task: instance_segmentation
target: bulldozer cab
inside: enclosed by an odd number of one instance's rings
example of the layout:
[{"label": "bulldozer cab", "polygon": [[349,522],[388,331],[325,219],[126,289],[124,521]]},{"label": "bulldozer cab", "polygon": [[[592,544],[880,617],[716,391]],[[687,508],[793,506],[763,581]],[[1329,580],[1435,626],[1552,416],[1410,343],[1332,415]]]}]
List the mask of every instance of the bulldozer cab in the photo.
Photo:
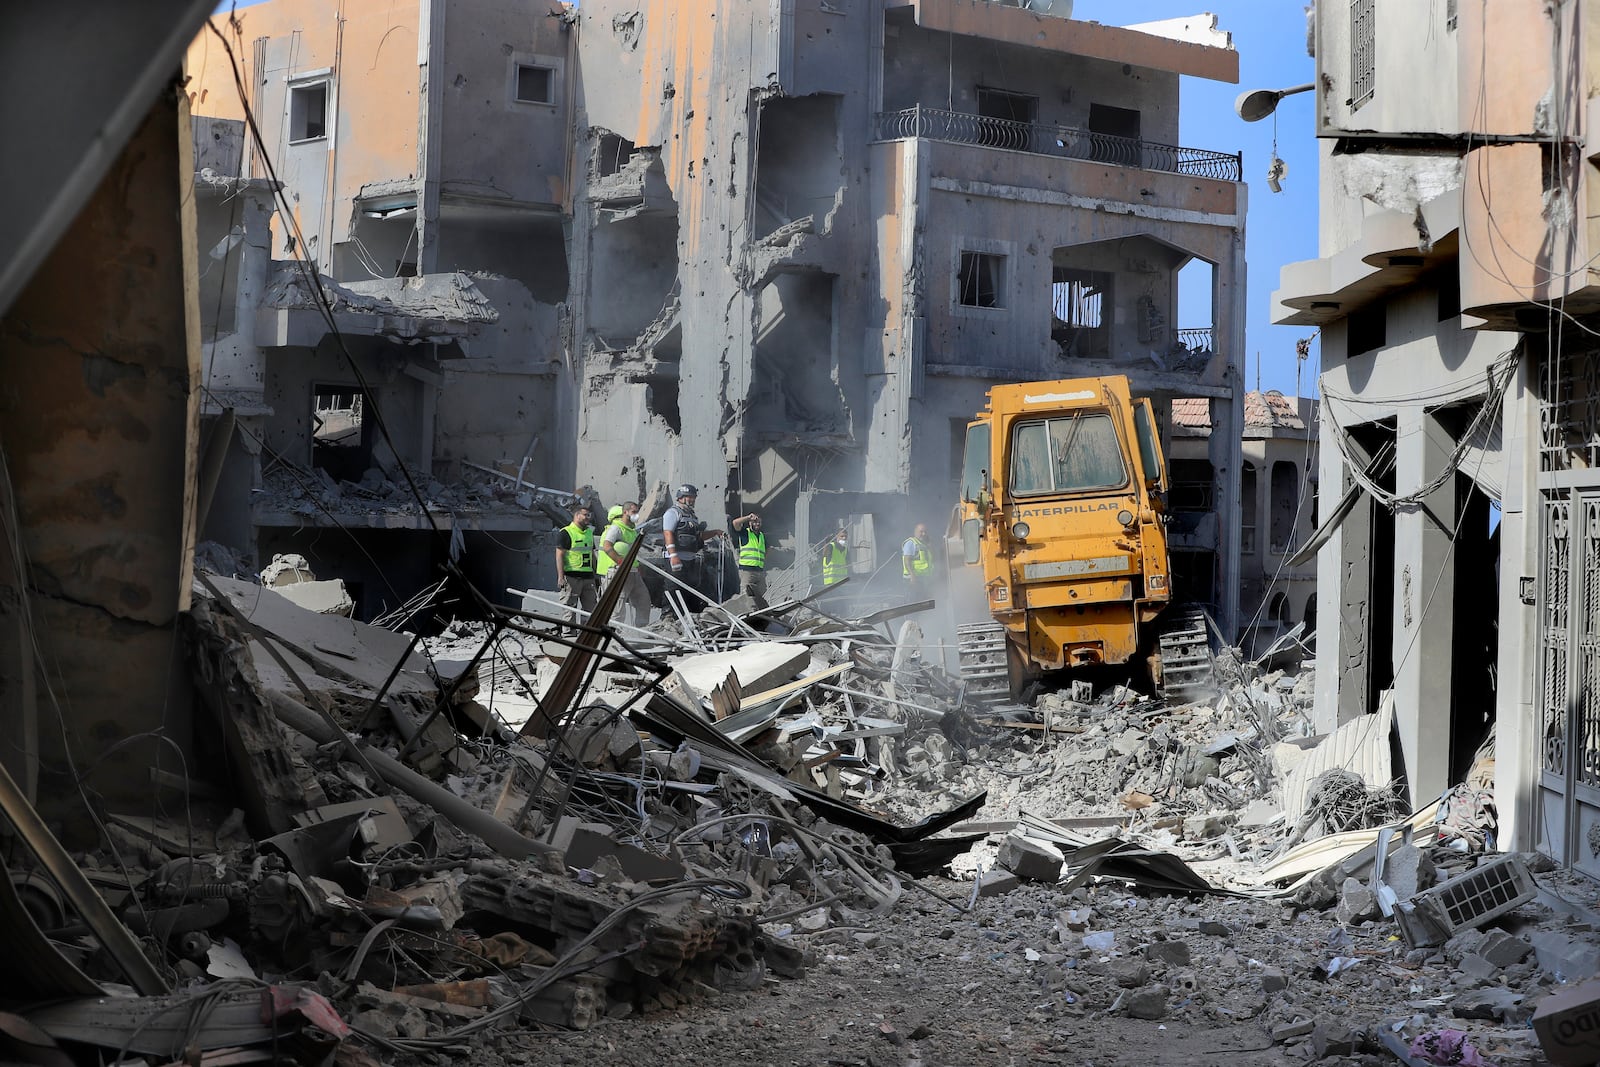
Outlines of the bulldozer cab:
[{"label": "bulldozer cab", "polygon": [[[1133,662],[1152,642],[1150,625],[1170,601],[1168,545],[1163,519],[1166,470],[1149,398],[1131,396],[1124,376],[1001,385],[990,390],[988,408],[968,424],[959,503],[959,547],[968,574],[981,568],[982,594],[967,598],[971,625],[1004,631],[1009,686],[1050,671]],[[957,548],[953,522],[951,549]],[[980,624],[985,609],[991,620]]]}]

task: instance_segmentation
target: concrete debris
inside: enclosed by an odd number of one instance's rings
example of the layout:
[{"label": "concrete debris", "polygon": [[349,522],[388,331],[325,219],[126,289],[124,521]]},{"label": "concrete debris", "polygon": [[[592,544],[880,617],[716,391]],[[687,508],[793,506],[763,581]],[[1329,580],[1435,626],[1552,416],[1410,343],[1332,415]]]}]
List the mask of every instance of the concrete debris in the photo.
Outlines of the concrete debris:
[{"label": "concrete debris", "polygon": [[[427,639],[301,608],[284,593],[319,582],[302,560],[280,557],[254,581],[205,574],[190,615],[194,668],[239,785],[188,788],[193,824],[117,811],[105,823],[120,858],[96,851],[81,859],[126,922],[195,990],[289,974],[322,974],[317,986],[280,984],[282,998],[307,998],[270,1024],[207,1015],[199,1051],[276,1042],[309,1063],[323,1031],[401,1058],[512,1041],[519,1027],[579,1030],[669,1011],[863,960],[959,957],[1046,993],[1042,1017],[1253,1026],[1298,1058],[1362,1056],[1384,1048],[1470,1049],[1497,1063],[1550,985],[1600,965],[1599,924],[1543,905],[1528,865],[1475,847],[1491,838],[1479,799],[1455,805],[1463,826],[1444,834],[1437,805],[1388,827],[1328,833],[1354,808],[1322,805],[1323,819],[1288,818],[1283,801],[1290,770],[1316,758],[1309,676],[1262,673],[1236,659],[1214,700],[1173,709],[1126,689],[1041,695],[1037,709],[969,709],[959,686],[885,619],[839,619],[801,605],[675,613],[594,652],[593,669],[542,738],[519,733],[544,707],[570,649],[553,616],[478,603],[485,621],[457,622]],[[50,1038],[118,1050],[142,1014],[36,1019]],[[878,1019],[871,1025],[894,1046],[927,1039],[925,1027]],[[1400,937],[1439,910],[1453,926],[1432,944]],[[184,1045],[162,1046],[158,1029],[148,1054],[176,1058]],[[1538,874],[1557,890],[1570,873]],[[1049,729],[1016,728],[1047,714]]]}]

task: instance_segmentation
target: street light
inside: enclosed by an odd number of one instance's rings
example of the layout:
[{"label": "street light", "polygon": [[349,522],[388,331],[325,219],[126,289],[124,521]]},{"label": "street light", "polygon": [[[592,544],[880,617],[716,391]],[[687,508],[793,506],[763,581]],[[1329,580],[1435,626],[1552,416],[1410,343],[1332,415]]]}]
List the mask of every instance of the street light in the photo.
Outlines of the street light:
[{"label": "street light", "polygon": [[1258,121],[1272,114],[1284,97],[1312,90],[1315,83],[1308,83],[1303,85],[1277,90],[1257,90],[1242,92],[1236,99],[1235,110],[1241,119],[1250,122]]},{"label": "street light", "polygon": [[[1234,109],[1241,119],[1248,122],[1255,122],[1274,114],[1279,103],[1284,97],[1308,91],[1314,88],[1314,82],[1279,90],[1257,90],[1242,92],[1236,99]],[[1276,130],[1274,125],[1273,152],[1266,178],[1269,189],[1274,193],[1281,192],[1281,182],[1288,172],[1287,164],[1277,155]]]}]

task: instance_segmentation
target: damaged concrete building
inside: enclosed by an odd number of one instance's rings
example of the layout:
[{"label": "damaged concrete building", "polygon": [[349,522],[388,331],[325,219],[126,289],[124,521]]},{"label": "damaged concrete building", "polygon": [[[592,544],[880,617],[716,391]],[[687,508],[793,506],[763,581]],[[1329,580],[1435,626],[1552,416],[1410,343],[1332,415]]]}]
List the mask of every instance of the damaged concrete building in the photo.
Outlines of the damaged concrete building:
[{"label": "damaged concrete building", "polygon": [[[1217,510],[1237,512],[1243,316],[1245,191],[1236,154],[1177,147],[1180,77],[1237,81],[1238,55],[1210,16],[1118,29],[981,0],[808,0],[772,5],[662,0],[586,0],[579,10],[576,130],[579,170],[571,237],[573,336],[583,370],[578,475],[612,497],[631,497],[657,478],[701,484],[702,512],[763,510],[779,566],[849,523],[863,579],[891,559],[915,521],[942,530],[954,501],[966,424],[998,382],[1127,373],[1139,394],[1206,398],[1211,408]],[[1228,522],[1180,562],[1201,599],[1215,601],[1230,632],[1236,611],[1237,530]],[[1191,262],[1210,272],[1210,322],[1179,330],[1176,275]]]},{"label": "damaged concrete building", "polygon": [[[551,520],[527,504],[527,486],[593,486],[605,503],[648,498],[661,484],[697,483],[704,514],[766,512],[772,567],[811,563],[808,549],[844,522],[853,528],[857,574],[874,574],[918,520],[942,530],[954,500],[964,428],[994,383],[1118,373],[1155,398],[1200,397],[1209,407],[1214,498],[1221,515],[1238,510],[1245,190],[1237,154],[1177,147],[1180,77],[1237,81],[1238,53],[1209,16],[1118,29],[979,0],[778,5],[595,2],[531,13],[508,0],[346,4],[337,16],[306,0],[268,0],[228,25],[234,60],[213,32],[194,41],[187,65],[203,150],[218,157],[202,187],[208,414],[238,425],[203,535],[257,556],[293,551],[357,584],[363,617],[410,595],[438,563],[437,527],[462,531],[484,587],[550,583],[541,537]],[[1236,524],[1212,523],[1177,555],[1189,596],[1212,605],[1231,634],[1237,610]],[[1178,275],[1189,270],[1210,293],[1207,321],[1179,328]],[[292,259],[295,241],[331,285],[320,297]],[[367,557],[402,555],[415,573],[380,576]],[[361,420],[366,409],[386,412],[392,434]],[[249,105],[261,137],[235,127]],[[343,343],[323,303],[339,305]]]},{"label": "damaged concrete building", "polygon": [[[574,394],[559,335],[567,284],[565,238],[569,28],[562,15],[533,17],[505,2],[327,5],[277,0],[250,7],[194,39],[185,64],[196,129],[205,385],[203,410],[219,476],[201,536],[238,550],[254,568],[290,551],[346,581],[362,618],[394,609],[434,579],[446,551],[462,556],[473,578],[491,589],[522,581],[557,512],[540,508],[540,485],[571,485]],[[316,264],[321,293],[301,259]]]},{"label": "damaged concrete building", "polygon": [[1599,12],[1593,3],[1462,0],[1446,5],[1374,4],[1373,0],[1319,0],[1314,15],[1316,128],[1321,141],[1320,258],[1283,268],[1274,320],[1321,328],[1323,438],[1318,573],[1325,608],[1317,614],[1318,727],[1325,729],[1393,702],[1412,804],[1425,803],[1461,777],[1485,742],[1494,744],[1497,802],[1505,848],[1537,848],[1592,875],[1600,873],[1600,809],[1595,800],[1600,691],[1593,685],[1596,575],[1600,575],[1600,418],[1593,263],[1597,188],[1584,138],[1594,138],[1596,52],[1585,32]]},{"label": "damaged concrete building", "polygon": [[[1241,476],[1240,541],[1240,623],[1238,643],[1251,656],[1261,655],[1300,626],[1305,634],[1316,631],[1316,566],[1314,554],[1301,552],[1314,529],[1318,470],[1316,401],[1271,390],[1245,393]],[[1215,500],[1215,475],[1209,455],[1211,428],[1209,402],[1185,397],[1171,403],[1169,539],[1178,546],[1211,543],[1220,519]]]}]

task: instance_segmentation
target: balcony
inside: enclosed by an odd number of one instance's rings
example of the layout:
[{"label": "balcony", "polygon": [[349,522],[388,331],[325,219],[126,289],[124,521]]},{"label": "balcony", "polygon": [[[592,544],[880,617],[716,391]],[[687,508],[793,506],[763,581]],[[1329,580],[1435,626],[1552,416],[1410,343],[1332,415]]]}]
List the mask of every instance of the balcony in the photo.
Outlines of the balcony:
[{"label": "balcony", "polygon": [[1035,124],[917,106],[909,109],[878,114],[877,137],[881,140],[920,138],[1105,163],[1118,166],[1233,182],[1242,181],[1242,155],[1173,146],[1061,126]]}]

